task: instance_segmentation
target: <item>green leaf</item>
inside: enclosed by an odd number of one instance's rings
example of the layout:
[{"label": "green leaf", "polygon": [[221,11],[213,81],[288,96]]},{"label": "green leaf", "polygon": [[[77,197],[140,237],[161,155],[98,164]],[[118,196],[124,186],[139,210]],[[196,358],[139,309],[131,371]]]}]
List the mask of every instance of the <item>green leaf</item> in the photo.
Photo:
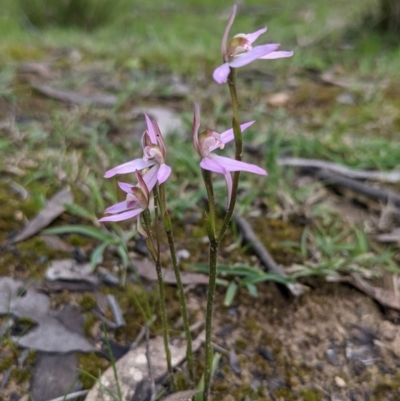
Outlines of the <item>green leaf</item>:
[{"label": "green leaf", "polygon": [[229,285],[225,296],[224,305],[225,306],[227,307],[230,306],[237,292],[238,286],[236,282],[235,281],[231,281]]},{"label": "green leaf", "polygon": [[272,281],[277,282],[283,284],[293,283],[293,281],[291,278],[283,276],[278,274],[270,273],[265,273],[261,275],[257,275],[249,276],[241,280],[240,279],[240,284],[243,285],[251,284],[255,284],[266,281]]},{"label": "green leaf", "polygon": [[73,203],[65,203],[64,206],[67,211],[68,212],[73,215],[86,219],[92,220],[97,217],[96,216],[81,206],[77,204]]},{"label": "green leaf", "polygon": [[105,250],[110,244],[110,242],[102,242],[101,244],[94,249],[91,255],[90,262],[91,268],[93,271],[100,262],[101,262],[103,254]]},{"label": "green leaf", "polygon": [[250,283],[246,283],[245,285],[249,292],[251,296],[256,297],[258,296],[258,292],[256,287],[255,285]]},{"label": "green leaf", "polygon": [[64,226],[50,228],[42,231],[42,233],[47,234],[55,235],[66,234],[78,234],[86,236],[97,239],[101,241],[108,241],[114,243],[118,243],[119,239],[115,237],[111,234],[103,231],[97,228],[92,227],[88,226],[78,225],[68,225]]}]

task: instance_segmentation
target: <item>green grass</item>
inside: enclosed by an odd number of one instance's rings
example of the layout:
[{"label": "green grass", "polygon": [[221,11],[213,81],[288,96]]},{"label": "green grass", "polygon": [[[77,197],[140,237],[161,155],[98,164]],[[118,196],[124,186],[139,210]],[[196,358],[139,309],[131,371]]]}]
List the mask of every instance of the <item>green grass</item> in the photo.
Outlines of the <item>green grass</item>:
[{"label": "green grass", "polygon": [[[165,69],[194,75],[203,70],[209,71],[220,59],[219,50],[221,38],[232,2],[225,0],[217,4],[209,0],[187,2],[182,0],[163,2],[152,0],[144,2],[124,0],[118,1],[116,7],[121,3],[120,11],[116,10],[105,24],[92,32],[84,32],[76,28],[59,28],[50,24],[50,28],[41,30],[28,22],[24,10],[18,7],[18,2],[10,0],[1,0],[0,35],[4,63],[22,56],[23,50],[16,51],[15,45],[24,43],[24,47],[33,46],[76,46],[90,56],[111,57],[120,65],[134,65],[148,69]],[[371,0],[350,4],[342,0],[334,3],[324,0],[293,4],[289,7],[276,0],[261,3],[255,0],[247,2],[237,17],[232,32],[249,32],[267,24],[269,29],[264,41],[279,41],[283,48],[296,50],[290,68],[313,68],[326,69],[334,63],[344,63],[344,67],[350,71],[356,68],[363,74],[377,73],[381,75],[400,71],[399,49],[386,44],[391,41],[378,36],[362,25],[362,17],[376,8],[376,1]],[[285,66],[285,62],[277,61],[268,68],[276,69]],[[29,1],[29,10],[45,0]],[[98,8],[88,7],[87,15],[92,16]],[[40,25],[46,25],[46,21],[42,21]],[[101,1],[106,4],[111,2]]]}]

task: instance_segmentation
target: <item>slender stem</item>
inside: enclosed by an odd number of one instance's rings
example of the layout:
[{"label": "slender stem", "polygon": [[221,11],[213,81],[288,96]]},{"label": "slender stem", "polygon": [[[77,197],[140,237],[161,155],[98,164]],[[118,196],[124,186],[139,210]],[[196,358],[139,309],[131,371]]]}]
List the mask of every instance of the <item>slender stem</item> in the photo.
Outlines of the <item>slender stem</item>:
[{"label": "slender stem", "polygon": [[215,239],[216,231],[216,219],[215,200],[213,187],[212,180],[212,174],[210,171],[202,169],[202,175],[205,185],[207,193],[208,201],[208,214],[206,220],[207,235],[210,239],[213,238]]},{"label": "slender stem", "polygon": [[[170,215],[167,209],[164,185],[160,185],[160,204],[164,227],[167,236],[170,253],[178,290],[179,298],[184,329],[187,343],[186,354],[188,364],[189,374],[191,385],[194,385],[194,363],[192,341],[189,322],[184,290],[181,278],[179,266],[177,258],[171,220]],[[157,190],[153,191],[156,195]],[[156,198],[155,203],[158,202]]]},{"label": "slender stem", "polygon": [[209,395],[211,384],[212,371],[213,351],[211,343],[212,327],[213,308],[215,296],[216,278],[216,271],[219,242],[216,237],[216,219],[215,200],[211,172],[202,169],[202,174],[206,189],[208,198],[208,213],[206,217],[206,228],[210,243],[209,248],[209,280],[207,300],[205,329],[206,333],[205,344],[205,363],[204,380],[203,401],[207,401]]},{"label": "slender stem", "polygon": [[[228,84],[230,92],[232,103],[233,114],[232,125],[234,133],[235,145],[235,159],[241,162],[243,149],[242,140],[242,135],[240,127],[239,106],[236,89],[236,70],[231,67],[230,73],[228,77]],[[232,195],[227,212],[224,219],[223,223],[218,235],[218,241],[220,241],[224,235],[230,223],[234,210],[236,202],[239,180],[240,176],[240,172],[233,172],[232,189]]]},{"label": "slender stem", "polygon": [[[137,296],[135,292],[136,291],[132,291],[133,298],[136,305],[140,311],[143,317],[144,321],[148,321],[152,316],[152,314],[147,295],[145,298],[145,306],[147,310],[147,315]],[[141,289],[144,294],[145,294],[145,290],[141,279],[132,261],[129,257],[129,254],[126,242],[122,242],[122,246],[126,254],[128,259],[127,259],[130,266],[131,270],[135,276],[136,281],[138,282]]]},{"label": "slender stem", "polygon": [[209,251],[209,280],[207,300],[205,331],[206,329],[205,348],[205,361],[204,382],[203,401],[208,401],[209,391],[210,393],[212,371],[213,351],[211,342],[212,326],[213,308],[215,297],[215,293],[217,270],[217,259],[219,243],[215,240],[210,240]]},{"label": "slender stem", "polygon": [[[160,299],[160,306],[162,326],[164,345],[166,355],[168,371],[170,378],[172,387],[174,391],[176,390],[171,359],[171,354],[169,346],[168,330],[166,309],[165,296],[164,286],[160,259],[160,255],[158,231],[156,227],[157,245],[157,250],[154,246],[154,241],[151,230],[151,222],[150,213],[147,208],[143,213],[143,216],[145,224],[145,228],[147,235],[147,245],[154,260],[157,274],[158,283]],[[156,223],[157,226],[157,220]]]},{"label": "slender stem", "polygon": [[[208,197],[210,226],[207,230],[210,242],[209,249],[209,281],[207,301],[206,321],[205,358],[204,387],[203,401],[208,401],[211,384],[213,353],[211,342],[212,326],[213,306],[215,297],[215,293],[217,270],[217,259],[219,244],[229,225],[232,217],[236,202],[240,172],[233,172],[232,194],[227,212],[218,235],[216,235],[215,226],[215,221],[216,217],[215,210],[215,201],[212,186],[211,173],[202,171]],[[235,69],[231,68],[228,80],[228,84],[232,101],[233,115],[232,124],[235,142],[235,159],[240,161],[242,157],[242,138],[239,120],[239,107],[236,90],[236,78]]]}]

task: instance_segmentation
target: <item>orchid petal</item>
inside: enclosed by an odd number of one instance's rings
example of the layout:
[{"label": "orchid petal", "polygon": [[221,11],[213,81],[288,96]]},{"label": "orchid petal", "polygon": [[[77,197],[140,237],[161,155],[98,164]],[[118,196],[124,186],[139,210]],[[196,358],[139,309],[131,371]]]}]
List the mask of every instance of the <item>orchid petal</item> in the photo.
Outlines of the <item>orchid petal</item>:
[{"label": "orchid petal", "polygon": [[226,174],[227,170],[220,164],[216,161],[210,157],[215,155],[209,155],[208,157],[204,157],[201,161],[200,163],[200,167],[205,170],[208,170],[217,173],[222,174]]},{"label": "orchid petal", "polygon": [[232,194],[232,178],[230,173],[228,171],[224,176],[226,183],[228,194],[228,208],[230,203]]},{"label": "orchid petal", "polygon": [[154,187],[157,181],[158,171],[160,167],[158,164],[154,166],[143,176],[143,179],[149,191],[151,191]]},{"label": "orchid petal", "polygon": [[149,190],[144,180],[142,175],[137,171],[136,170],[135,174],[138,181],[138,186],[142,192],[145,198],[148,207],[149,197]]},{"label": "orchid petal", "polygon": [[140,215],[137,219],[137,228],[138,232],[144,236],[146,238],[147,238],[147,234],[142,225],[140,217]]},{"label": "orchid petal", "polygon": [[127,183],[122,182],[118,182],[118,186],[119,186],[121,190],[128,194],[128,193],[132,193],[132,189],[135,185]]},{"label": "orchid petal", "polygon": [[228,76],[230,72],[230,66],[229,68],[230,63],[225,63],[215,69],[213,73],[213,77],[216,82],[220,84],[226,83],[227,81]]},{"label": "orchid petal", "polygon": [[111,206],[106,209],[105,209],[104,213],[109,214],[114,214],[122,212],[128,210],[128,209],[126,201],[122,201]]},{"label": "orchid petal", "polygon": [[161,184],[165,182],[169,177],[171,173],[172,169],[168,165],[162,164],[159,168],[158,173],[157,175],[159,184]]},{"label": "orchid petal", "polygon": [[150,139],[153,144],[157,144],[157,139],[154,128],[152,122],[145,112],[144,114],[146,121],[147,128],[148,134]]},{"label": "orchid petal", "polygon": [[259,36],[263,34],[267,31],[267,29],[266,27],[252,33],[244,35],[245,37],[251,44],[258,39]]},{"label": "orchid petal", "polygon": [[115,176],[113,175],[131,173],[138,170],[142,170],[143,169],[151,166],[155,164],[154,160],[145,161],[142,159],[135,159],[135,160],[122,164],[114,168],[107,171],[104,175],[105,178],[109,178]]},{"label": "orchid petal", "polygon": [[216,163],[222,168],[226,171],[232,171],[230,172],[239,171],[243,171],[250,172],[256,174],[263,175],[267,175],[267,172],[263,169],[255,165],[251,164],[225,157],[214,154],[211,154],[207,157]]},{"label": "orchid petal", "polygon": [[224,61],[225,61],[226,55],[226,45],[230,30],[231,27],[234,21],[237,9],[237,6],[235,5],[234,4],[232,12],[229,19],[223,35],[221,46],[221,53]]},{"label": "orchid petal", "polygon": [[257,46],[248,52],[240,55],[236,57],[231,61],[229,62],[229,66],[233,68],[238,68],[244,66],[273,52],[279,48],[280,44],[266,44],[268,45]]},{"label": "orchid petal", "polygon": [[290,57],[293,55],[293,51],[275,51],[273,52],[268,54],[264,56],[260,57],[260,59],[276,59],[281,58]]},{"label": "orchid petal", "polygon": [[124,220],[129,219],[136,216],[142,212],[143,212],[144,209],[143,208],[139,208],[137,209],[131,210],[124,213],[117,214],[112,216],[110,216],[104,217],[98,220],[101,222],[109,221],[113,221],[115,222]]},{"label": "orchid petal", "polygon": [[[232,128],[220,134],[220,141],[226,144],[230,142],[234,139],[234,133]],[[255,121],[251,121],[240,125],[241,131],[242,133],[253,124],[254,124]],[[214,147],[210,147],[210,151],[214,150],[220,146],[212,146]]]},{"label": "orchid petal", "polygon": [[166,158],[166,148],[164,140],[158,124],[156,120],[153,120],[153,125],[156,136],[157,142],[162,154],[164,159]]},{"label": "orchid petal", "polygon": [[194,111],[193,124],[193,128],[192,133],[194,146],[196,151],[200,154],[199,143],[198,136],[198,132],[200,125],[200,111],[198,103],[194,103]]}]

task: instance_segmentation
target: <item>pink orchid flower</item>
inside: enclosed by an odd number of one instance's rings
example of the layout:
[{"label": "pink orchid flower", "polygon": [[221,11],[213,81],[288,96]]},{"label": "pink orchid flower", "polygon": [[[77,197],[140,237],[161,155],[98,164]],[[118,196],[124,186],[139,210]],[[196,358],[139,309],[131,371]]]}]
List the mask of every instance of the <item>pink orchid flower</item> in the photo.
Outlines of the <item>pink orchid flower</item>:
[{"label": "pink orchid flower", "polygon": [[[202,158],[200,165],[202,169],[211,171],[219,174],[223,174],[225,179],[228,191],[228,199],[231,200],[232,190],[232,181],[231,172],[240,171],[245,171],[260,175],[267,175],[266,171],[258,166],[222,156],[212,153],[216,148],[223,149],[225,145],[234,139],[233,129],[230,129],[220,134],[216,132],[208,130],[203,132],[199,135],[198,133],[200,125],[200,112],[198,104],[195,102],[194,107],[193,132],[193,138],[194,146],[197,152]],[[256,121],[253,121],[240,125],[242,133]]]},{"label": "pink orchid flower", "polygon": [[157,171],[157,179],[159,184],[163,183],[167,180],[171,173],[171,168],[166,163],[166,149],[163,138],[157,123],[155,120],[151,121],[149,117],[145,114],[147,129],[142,136],[141,143],[143,151],[143,157],[120,165],[106,172],[104,176],[106,179],[118,174],[125,174],[130,173],[154,166]]},{"label": "pink orchid flower", "polygon": [[253,42],[257,40],[259,36],[266,32],[268,28],[263,28],[255,32],[248,34],[238,34],[234,36],[227,47],[227,39],[236,14],[237,7],[234,5],[233,10],[224,33],[221,46],[221,51],[224,62],[225,63],[215,69],[213,75],[214,80],[220,84],[226,83],[231,68],[238,68],[246,65],[258,59],[274,59],[293,56],[293,51],[276,51],[280,46],[280,44],[269,44],[253,47],[252,46]]},{"label": "pink orchid flower", "polygon": [[138,216],[137,225],[138,230],[142,235],[147,236],[141,225],[140,220],[140,213],[147,209],[149,204],[150,192],[154,187],[157,181],[157,169],[153,167],[143,176],[137,171],[135,172],[138,182],[137,186],[128,183],[118,182],[119,186],[126,194],[126,200],[113,205],[104,210],[106,214],[111,214],[111,216],[104,217],[98,220],[101,222],[116,222],[129,219]]}]

